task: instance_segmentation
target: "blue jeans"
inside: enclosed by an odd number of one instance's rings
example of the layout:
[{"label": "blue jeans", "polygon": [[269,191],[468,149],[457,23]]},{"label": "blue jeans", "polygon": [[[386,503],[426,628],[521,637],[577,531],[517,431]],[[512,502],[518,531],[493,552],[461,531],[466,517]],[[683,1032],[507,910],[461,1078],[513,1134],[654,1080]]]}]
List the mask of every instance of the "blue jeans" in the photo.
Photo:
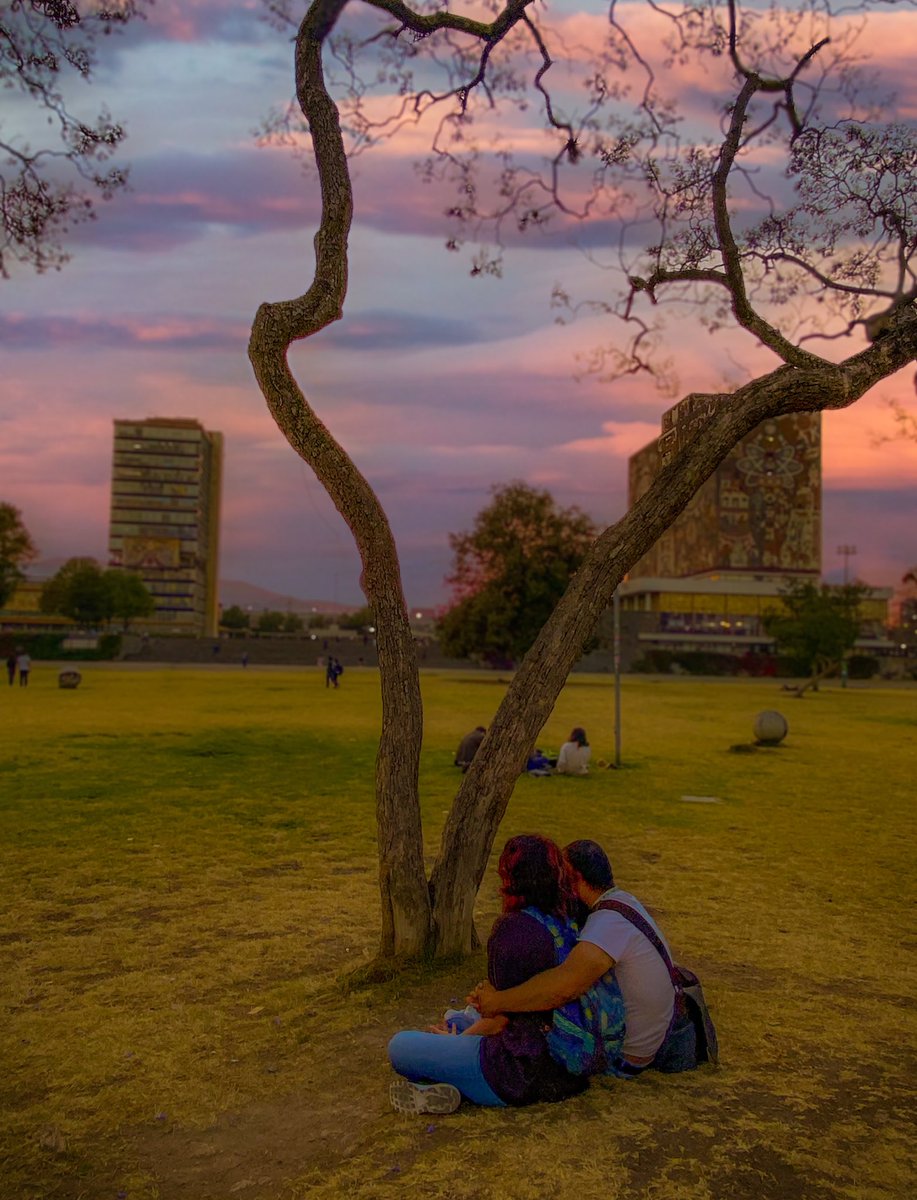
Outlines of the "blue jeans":
[{"label": "blue jeans", "polygon": [[506,1104],[493,1091],[484,1077],[480,1064],[480,1049],[483,1038],[475,1035],[444,1035],[415,1031],[402,1031],[393,1036],[389,1043],[388,1052],[391,1064],[397,1073],[415,1082],[444,1082],[454,1085],[467,1100],[482,1106],[502,1107]]}]

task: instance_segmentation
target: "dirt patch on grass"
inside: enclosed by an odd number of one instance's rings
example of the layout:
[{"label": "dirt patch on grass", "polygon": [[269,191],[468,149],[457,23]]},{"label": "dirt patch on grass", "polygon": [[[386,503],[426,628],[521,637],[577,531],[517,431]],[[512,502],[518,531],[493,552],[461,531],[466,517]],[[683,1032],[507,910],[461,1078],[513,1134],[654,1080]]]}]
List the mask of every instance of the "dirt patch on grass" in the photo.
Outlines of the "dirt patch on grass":
[{"label": "dirt patch on grass", "polygon": [[[257,1102],[221,1116],[206,1130],[190,1130],[167,1126],[138,1132],[135,1143],[139,1166],[156,1181],[160,1200],[220,1200],[230,1194],[252,1199],[280,1196],[293,1181],[313,1173],[329,1171],[357,1152],[362,1144],[371,1138],[388,1105],[373,1069],[374,1084],[369,1086],[359,1058],[350,1057],[356,1046],[350,1045],[347,1057],[322,1056],[315,1077],[274,1100]],[[361,1046],[368,1053],[378,1054],[378,1037]]]},{"label": "dirt patch on grass", "polygon": [[[143,1180],[156,1200],[277,1200],[281,1197],[362,1198],[403,1195],[406,1189],[439,1200],[497,1197],[527,1200],[548,1196],[577,1200],[597,1181],[616,1200],[843,1200],[852,1197],[900,1199],[894,1176],[862,1186],[862,1163],[875,1150],[874,1135],[906,1109],[913,1064],[897,1057],[852,1070],[826,1057],[752,1063],[667,1077],[650,1073],[636,1083],[601,1079],[583,1096],[561,1105],[514,1110],[482,1110],[466,1105],[452,1117],[406,1119],[393,1114],[388,1107],[384,1045],[391,1032],[441,1008],[446,989],[441,977],[389,1002],[365,1025],[315,1040],[293,1056],[300,1079],[290,1087],[291,1062],[263,1062],[263,1071],[278,1074],[277,1094],[219,1114],[207,1128],[191,1129],[171,1122],[167,1115],[127,1136],[121,1183],[114,1172],[98,1190],[60,1193],[70,1200],[123,1193],[124,1175]],[[911,1152],[905,1149],[901,1165],[904,1172]]]},{"label": "dirt patch on grass", "polygon": [[[444,984],[439,980],[416,990],[368,1024],[316,1042],[308,1034],[308,1049],[293,1053],[300,1081],[289,1088],[290,1062],[285,1062],[277,1096],[219,1114],[208,1128],[190,1129],[172,1124],[166,1116],[151,1127],[133,1131],[130,1142],[140,1174],[155,1182],[158,1200],[218,1200],[237,1195],[246,1200],[272,1200],[296,1190],[297,1182],[331,1175],[345,1162],[386,1142],[385,1131],[406,1124],[389,1109],[388,1097],[389,1070],[383,1048],[394,1030],[418,1024],[418,1014],[437,1012],[443,1005]],[[450,1136],[448,1123],[439,1117],[423,1123],[426,1136],[438,1131],[441,1138]],[[266,1057],[261,1068],[267,1074],[281,1075],[278,1064]],[[313,1025],[321,1010],[309,1010]]]}]

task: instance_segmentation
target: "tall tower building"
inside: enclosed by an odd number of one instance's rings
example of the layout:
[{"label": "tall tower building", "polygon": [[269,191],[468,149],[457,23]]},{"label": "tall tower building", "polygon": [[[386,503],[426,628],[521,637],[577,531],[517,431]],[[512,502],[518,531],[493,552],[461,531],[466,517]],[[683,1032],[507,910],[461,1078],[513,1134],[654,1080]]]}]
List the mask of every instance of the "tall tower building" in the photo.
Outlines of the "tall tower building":
[{"label": "tall tower building", "polygon": [[153,418],[139,421],[121,420],[114,421],[114,439],[109,546],[109,564],[137,572],[155,599],[155,613],[148,624],[158,632],[214,636],[218,626],[218,557],[223,448],[222,434],[205,430],[197,421],[189,419]]}]

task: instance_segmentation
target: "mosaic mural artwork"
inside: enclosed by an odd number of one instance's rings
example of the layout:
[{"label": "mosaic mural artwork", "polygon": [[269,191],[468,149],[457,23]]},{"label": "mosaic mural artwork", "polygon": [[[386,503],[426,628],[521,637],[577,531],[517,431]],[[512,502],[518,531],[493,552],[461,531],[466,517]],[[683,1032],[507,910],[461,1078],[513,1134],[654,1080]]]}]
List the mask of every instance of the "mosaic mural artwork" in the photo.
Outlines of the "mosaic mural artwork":
[{"label": "mosaic mural artwork", "polygon": [[[767,420],[739,443],[693,499],[685,511],[630,573],[631,577],[679,577],[720,570],[740,572],[820,573],[821,527],[821,415],[804,413]],[[632,456],[629,463],[629,495],[631,504],[646,492],[663,462],[658,439]]]}]

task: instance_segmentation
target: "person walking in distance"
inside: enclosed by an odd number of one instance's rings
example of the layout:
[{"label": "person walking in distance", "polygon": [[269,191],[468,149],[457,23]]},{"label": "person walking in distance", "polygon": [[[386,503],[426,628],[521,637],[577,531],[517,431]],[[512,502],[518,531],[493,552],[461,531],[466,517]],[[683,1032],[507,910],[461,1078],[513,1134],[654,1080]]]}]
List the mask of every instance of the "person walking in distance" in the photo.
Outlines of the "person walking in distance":
[{"label": "person walking in distance", "polygon": [[29,676],[31,668],[31,659],[29,655],[26,651],[21,651],[18,656],[16,662],[19,674],[19,683],[20,687],[28,686]]}]

